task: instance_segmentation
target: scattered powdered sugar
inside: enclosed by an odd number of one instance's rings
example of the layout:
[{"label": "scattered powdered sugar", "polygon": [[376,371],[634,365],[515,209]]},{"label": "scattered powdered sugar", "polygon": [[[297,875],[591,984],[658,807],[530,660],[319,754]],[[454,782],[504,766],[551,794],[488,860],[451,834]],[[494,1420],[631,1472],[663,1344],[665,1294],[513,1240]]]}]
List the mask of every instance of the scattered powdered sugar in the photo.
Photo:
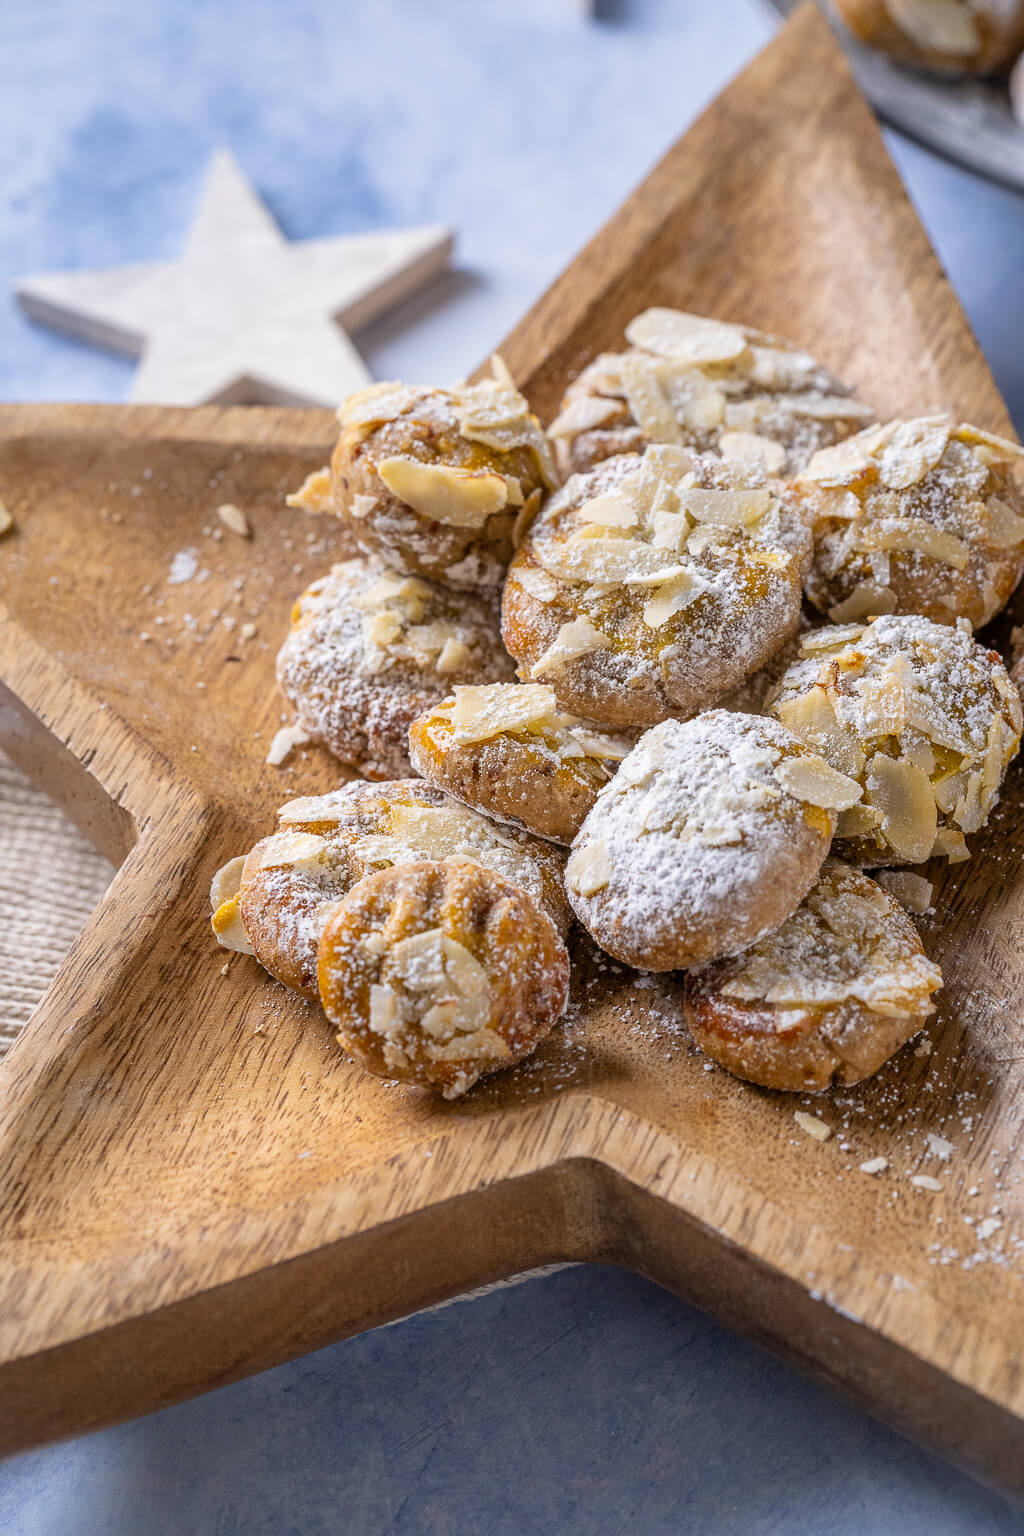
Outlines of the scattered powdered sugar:
[{"label": "scattered powdered sugar", "polygon": [[187,547],[177,552],[173,558],[167,579],[168,585],[178,585],[190,581],[197,573],[199,561],[199,551],[193,547]]}]

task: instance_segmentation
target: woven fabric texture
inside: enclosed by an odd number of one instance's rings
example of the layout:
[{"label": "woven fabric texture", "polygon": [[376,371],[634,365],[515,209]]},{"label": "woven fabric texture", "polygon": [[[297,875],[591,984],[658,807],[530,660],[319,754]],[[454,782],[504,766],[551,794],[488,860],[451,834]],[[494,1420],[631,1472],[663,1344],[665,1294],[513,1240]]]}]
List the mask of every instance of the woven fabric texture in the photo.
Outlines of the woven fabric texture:
[{"label": "woven fabric texture", "polygon": [[10,761],[0,753],[0,1057],[7,1052],[36,1007],[64,957],[108,885],[114,872],[109,862],[92,847],[52,801],[34,787]]}]

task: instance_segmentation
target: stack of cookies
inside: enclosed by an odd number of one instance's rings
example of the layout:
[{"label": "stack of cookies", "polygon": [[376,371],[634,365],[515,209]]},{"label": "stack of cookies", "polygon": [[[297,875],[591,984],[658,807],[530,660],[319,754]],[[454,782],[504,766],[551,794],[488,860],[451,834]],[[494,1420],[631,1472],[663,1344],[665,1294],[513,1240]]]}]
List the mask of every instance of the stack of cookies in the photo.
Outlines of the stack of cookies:
[{"label": "stack of cookies", "polygon": [[1024,496],[1015,476],[1024,453],[1016,443],[936,415],[877,424],[872,411],[798,346],[740,325],[654,308],[630,322],[623,352],[602,354],[574,381],[546,434],[497,358],[492,380],[445,390],[380,383],[346,400],[332,466],[311,477],[289,503],[338,515],[358,551],[299,597],[277,667],[302,728],[362,778],[282,807],[278,829],[215,878],[213,927],[222,944],[254,954],[271,974],[322,1005],[342,1047],[371,1072],[459,1096],[484,1074],[522,1060],[555,1025],[568,1003],[572,917],[607,955],[638,970],[685,971],[686,1020],[700,1048],[741,1078],[802,1092],[869,1076],[922,1027],[941,981],[904,906],[928,906],[929,884],[906,866],[970,857],[967,839],[985,823],[1021,738],[1021,699],[999,655],[972,636],[1005,604],[1024,570]]}]

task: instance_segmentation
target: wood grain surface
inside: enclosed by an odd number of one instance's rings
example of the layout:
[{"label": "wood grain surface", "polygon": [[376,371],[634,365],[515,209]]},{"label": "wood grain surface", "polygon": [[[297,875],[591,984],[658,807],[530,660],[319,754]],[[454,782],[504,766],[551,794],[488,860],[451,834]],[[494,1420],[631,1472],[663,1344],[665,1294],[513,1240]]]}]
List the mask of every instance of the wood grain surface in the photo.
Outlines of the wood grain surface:
[{"label": "wood grain surface", "polygon": [[[1007,1487],[1024,1492],[1022,999],[1019,769],[969,865],[938,871],[937,914],[924,933],[949,982],[925,1052],[910,1046],[875,1081],[812,1103],[747,1087],[705,1064],[682,1028],[678,978],[639,979],[577,944],[573,1011],[533,1060],[449,1105],[369,1078],[339,1056],[325,1020],[242,957],[227,958],[210,940],[206,896],[213,871],[267,829],[279,802],[336,783],[338,767],[310,748],[273,770],[262,759],[284,712],[272,666],[293,596],[344,550],[333,524],[285,511],[282,494],[327,459],[332,416],[266,409],[0,407],[0,494],[18,523],[0,550],[0,739],[121,868],[3,1069],[0,1279],[0,1447],[10,1450],[149,1410],[497,1277],[557,1259],[587,1259],[634,1266],[841,1385],[881,1416]],[[541,412],[552,413],[565,380],[647,303],[678,304],[796,336],[885,413],[945,408],[1001,431],[1008,419],[991,377],[824,23],[808,6],[688,133],[502,347]],[[215,507],[228,500],[246,509],[253,538],[219,532]],[[809,1106],[834,1129],[826,1143],[808,1138],[793,1117]],[[181,552],[195,552],[191,579],[168,581]],[[858,1164],[882,1155],[890,1170],[870,1178]],[[919,1173],[940,1180],[940,1193],[913,1187]],[[38,880],[60,886],[60,868],[40,868]]]}]

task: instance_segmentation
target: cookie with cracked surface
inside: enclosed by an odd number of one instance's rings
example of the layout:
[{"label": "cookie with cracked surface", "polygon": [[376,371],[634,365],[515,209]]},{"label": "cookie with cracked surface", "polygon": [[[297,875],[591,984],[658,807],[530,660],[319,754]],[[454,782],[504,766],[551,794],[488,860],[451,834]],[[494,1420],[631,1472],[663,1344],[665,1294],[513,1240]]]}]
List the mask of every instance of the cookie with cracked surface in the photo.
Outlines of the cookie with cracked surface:
[{"label": "cookie with cracked surface", "polygon": [[874,419],[874,412],[804,350],[790,342],[745,326],[657,307],[637,315],[626,328],[627,352],[602,354],[568,387],[558,415],[548,429],[563,476],[585,471],[605,459],[626,452],[638,452],[653,441],[759,462],[769,475],[792,475],[819,449],[844,438]]},{"label": "cookie with cracked surface", "polygon": [[568,1001],[569,957],[550,917],[520,886],[477,864],[422,862],[382,870],[360,881],[331,911],[320,939],[317,957],[321,1005],[336,1028],[338,1042],[362,1066],[377,1075],[436,1090],[450,1100],[463,1094],[483,1075],[511,1065],[530,1055],[559,1019]]},{"label": "cookie with cracked surface", "polygon": [[788,917],[814,883],[830,847],[838,811],[860,799],[861,787],[831,767],[793,733],[769,719],[715,709],[686,722],[666,721],[645,734],[597,800],[576,838],[566,869],[566,887],[575,913],[597,943],[617,960],[649,970],[680,969],[741,951]]},{"label": "cookie with cracked surface", "polygon": [[316,1001],[316,949],[329,909],[358,881],[376,870],[426,859],[474,860],[523,888],[550,915],[561,933],[568,929],[570,914],[563,887],[562,856],[551,844],[510,829],[496,827],[488,819],[448,799],[440,790],[417,779],[384,783],[352,781],[325,795],[301,797],[286,804],[278,813],[279,831],[257,843],[245,859],[237,889],[236,912],[222,905],[220,921],[223,932],[233,934],[236,914],[251,950],[266,970],[286,985]]},{"label": "cookie with cracked surface", "polygon": [[679,447],[651,446],[641,456],[623,455],[573,479],[544,506],[510,566],[503,597],[501,633],[524,682],[548,683],[563,710],[615,726],[647,726],[668,717],[689,715],[724,697],[765,664],[797,630],[801,608],[801,574],[810,556],[810,534],[784,489],[767,481],[757,466],[732,464]]},{"label": "cookie with cracked surface", "polygon": [[379,383],[346,398],[338,412],[342,430],[331,460],[332,504],[361,550],[398,570],[464,589],[499,587],[519,535],[545,492],[557,484],[557,474],[546,436],[498,358],[493,379],[448,389]]},{"label": "cookie with cracked surface", "polygon": [[1015,473],[1024,462],[1024,449],[1009,440],[938,416],[890,422],[873,428],[815,456],[795,482],[790,493],[802,504],[814,536],[814,555],[805,583],[809,600],[836,623],[854,622],[887,613],[920,614],[939,623],[953,624],[962,616],[978,629],[1004,606],[1024,571],[1024,493]]},{"label": "cookie with cracked surface", "polygon": [[410,757],[417,772],[455,798],[497,820],[514,825],[561,844],[569,845],[598,795],[634,744],[632,739],[560,711],[552,689],[542,684],[496,684],[456,688],[452,696],[413,722],[410,731]]},{"label": "cookie with cracked surface", "polygon": [[869,867],[919,862],[944,853],[953,863],[969,857],[965,838],[985,824],[1022,734],[1021,700],[998,654],[976,643],[965,620],[955,628],[917,616],[881,616],[868,625],[827,626],[801,637],[799,659],[788,668],[769,703],[769,712],[862,786],[864,798],[839,815],[836,851],[853,862]]},{"label": "cookie with cracked surface", "polygon": [[493,602],[481,596],[450,590],[357,557],[334,566],[328,575],[313,583],[294,605],[291,630],[277,658],[278,681],[307,734],[346,764],[371,778],[394,778],[409,773],[407,734],[410,721],[450,691],[452,685],[511,678],[514,669],[502,646]]},{"label": "cookie with cracked surface", "polygon": [[875,1073],[920,1029],[933,1010],[932,993],[943,984],[940,969],[927,958],[915,926],[898,901],[868,877],[831,858],[803,902],[781,925],[743,953],[689,971],[684,993],[685,1019],[699,1048],[734,1075],[764,1087],[799,1092],[822,1092],[834,1083],[853,1084]]}]

